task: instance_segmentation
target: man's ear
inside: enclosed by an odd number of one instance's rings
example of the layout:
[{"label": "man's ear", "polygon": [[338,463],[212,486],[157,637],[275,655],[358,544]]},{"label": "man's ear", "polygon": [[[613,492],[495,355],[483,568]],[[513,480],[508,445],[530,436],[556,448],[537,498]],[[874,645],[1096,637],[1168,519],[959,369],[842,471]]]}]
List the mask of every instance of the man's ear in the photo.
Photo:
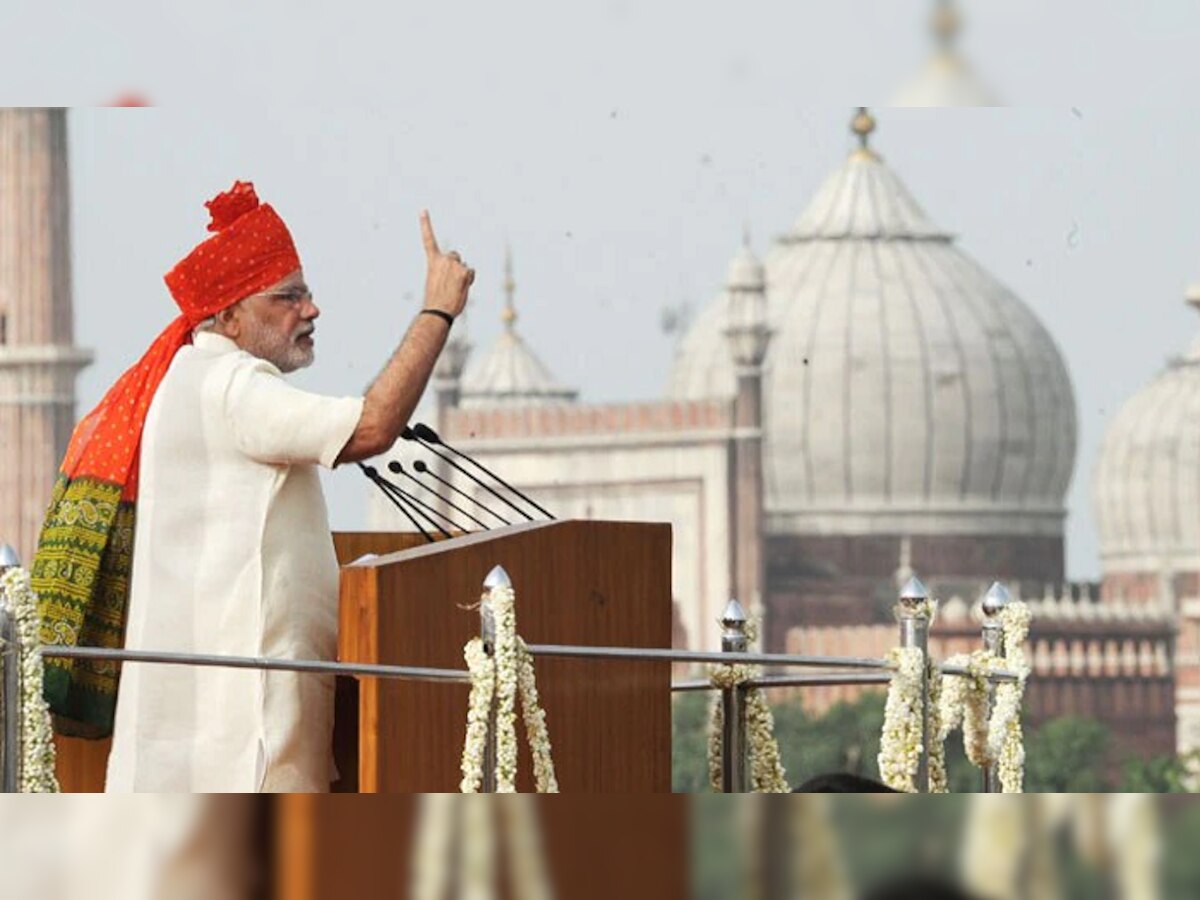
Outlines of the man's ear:
[{"label": "man's ear", "polygon": [[215,314],[222,333],[228,338],[236,340],[240,335],[241,325],[239,310],[240,304],[235,304]]}]

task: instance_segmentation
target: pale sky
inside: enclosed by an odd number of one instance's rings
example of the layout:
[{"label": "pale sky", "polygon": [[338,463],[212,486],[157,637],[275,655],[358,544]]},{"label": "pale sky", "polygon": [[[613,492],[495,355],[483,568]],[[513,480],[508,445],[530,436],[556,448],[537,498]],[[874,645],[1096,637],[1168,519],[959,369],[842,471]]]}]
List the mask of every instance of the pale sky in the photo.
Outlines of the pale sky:
[{"label": "pale sky", "polygon": [[[96,102],[135,88],[164,106],[147,110],[79,109],[70,114],[77,342],[96,349],[98,362],[79,379],[81,413],[175,314],[160,276],[206,234],[203,202],[237,178],[252,180],[290,224],[323,313],[318,329],[318,362],[299,383],[328,393],[358,393],[377,372],[417,307],[424,270],[416,214],[427,205],[444,246],[456,246],[479,271],[467,329],[478,348],[498,333],[504,242],[514,248],[520,331],[553,371],[590,401],[660,397],[673,347],[658,327],[663,305],[711,302],[748,221],[757,251],[789,226],[850,147],[851,102],[888,96],[923,58],[925,3],[912,0],[841,3],[656,3],[443,5],[438,12],[298,3],[277,33],[268,12],[244,5],[236,28],[208,16],[219,4],[126,12],[82,5],[0,12],[0,32],[31,37],[6,43],[0,75],[15,97],[40,102]],[[1064,350],[1080,412],[1080,450],[1069,502],[1068,569],[1073,578],[1099,572],[1089,488],[1096,450],[1109,417],[1200,330],[1181,300],[1187,283],[1200,279],[1200,222],[1194,214],[1200,122],[1184,105],[1195,77],[1190,49],[1200,7],[1183,2],[1098,14],[1076,1],[1056,4],[1049,24],[1034,23],[1035,2],[1012,0],[1002,14],[973,5],[964,44],[980,73],[1006,100],[1047,105],[988,110],[875,110],[880,125],[872,142],[936,222],[959,234],[961,246],[1032,306]],[[327,478],[334,527],[365,524],[366,482],[351,469]],[[1080,16],[1102,35],[1083,37]],[[53,31],[55,52],[35,38]]]}]

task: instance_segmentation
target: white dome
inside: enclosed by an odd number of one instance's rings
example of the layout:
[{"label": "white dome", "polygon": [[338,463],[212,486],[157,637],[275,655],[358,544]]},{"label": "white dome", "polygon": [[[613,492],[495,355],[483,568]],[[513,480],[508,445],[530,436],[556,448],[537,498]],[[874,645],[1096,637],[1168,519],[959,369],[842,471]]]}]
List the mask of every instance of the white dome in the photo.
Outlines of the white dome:
[{"label": "white dome", "polygon": [[914,77],[905,84],[893,99],[891,105],[899,107],[990,107],[1003,105],[989,87],[981,81],[970,64],[960,54],[956,45],[961,23],[959,14],[953,3],[943,1],[936,9],[931,24],[936,46],[934,52]]},{"label": "white dome", "polygon": [[[1107,430],[1093,477],[1093,494],[1104,572],[1200,569],[1200,512],[1196,503],[1200,496],[1200,338],[1185,356],[1175,360],[1145,388],[1121,406]],[[1195,289],[1189,293],[1189,303],[1200,306]]]},{"label": "white dome", "polygon": [[[864,145],[873,124],[868,117],[858,132],[865,142],[825,183],[790,233],[779,240],[766,259],[769,320],[774,334],[764,366],[764,414],[768,528],[774,533],[984,533],[1061,535],[1065,495],[1073,472],[1076,444],[1076,410],[1070,378],[1053,339],[1024,303],[953,245],[952,237],[933,224],[894,174]],[[725,302],[706,307],[681,343],[668,390],[673,397],[690,399],[734,394],[734,369],[723,333]]]},{"label": "white dome", "polygon": [[913,79],[905,85],[892,100],[891,106],[917,108],[950,107],[994,107],[1003,105],[989,87],[981,82],[970,65],[958,55],[950,52],[939,52],[929,59]]},{"label": "white dome", "polygon": [[467,407],[528,406],[570,403],[577,399],[577,391],[563,386],[514,330],[506,327],[489,350],[469,365],[462,379],[460,406]]},{"label": "white dome", "polygon": [[571,403],[577,399],[578,392],[562,385],[549,369],[534,353],[516,331],[517,313],[514,304],[515,283],[513,279],[511,252],[506,249],[504,290],[506,299],[501,316],[504,328],[494,344],[481,356],[471,361],[462,378],[459,406],[466,407],[537,406]]}]

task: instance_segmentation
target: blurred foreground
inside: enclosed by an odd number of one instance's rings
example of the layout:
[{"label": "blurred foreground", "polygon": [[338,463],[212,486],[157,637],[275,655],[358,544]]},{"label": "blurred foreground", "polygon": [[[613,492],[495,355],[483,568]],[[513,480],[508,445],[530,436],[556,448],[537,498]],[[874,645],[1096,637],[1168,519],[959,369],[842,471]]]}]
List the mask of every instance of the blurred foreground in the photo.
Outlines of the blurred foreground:
[{"label": "blurred foreground", "polygon": [[1193,898],[1200,895],[1200,808],[1183,797],[1083,794],[1027,796],[681,797],[470,797],[431,795],[420,797],[7,797],[0,799],[0,896],[16,900],[250,898],[508,898],[743,898],[966,897],[989,898]]}]

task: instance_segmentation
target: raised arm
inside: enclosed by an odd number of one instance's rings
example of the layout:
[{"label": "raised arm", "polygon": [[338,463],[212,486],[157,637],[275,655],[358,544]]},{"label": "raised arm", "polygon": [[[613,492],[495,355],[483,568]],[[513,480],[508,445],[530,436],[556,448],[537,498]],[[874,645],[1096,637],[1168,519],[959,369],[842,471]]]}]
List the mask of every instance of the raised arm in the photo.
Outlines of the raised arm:
[{"label": "raised arm", "polygon": [[421,228],[427,260],[427,270],[424,307],[411,324],[386,366],[367,391],[362,414],[353,434],[337,458],[339,464],[367,459],[384,452],[394,444],[417,406],[448,336],[450,324],[438,315],[428,313],[433,310],[454,318],[464,309],[475,274],[454,251],[444,253],[439,249],[427,210],[421,213]]}]

